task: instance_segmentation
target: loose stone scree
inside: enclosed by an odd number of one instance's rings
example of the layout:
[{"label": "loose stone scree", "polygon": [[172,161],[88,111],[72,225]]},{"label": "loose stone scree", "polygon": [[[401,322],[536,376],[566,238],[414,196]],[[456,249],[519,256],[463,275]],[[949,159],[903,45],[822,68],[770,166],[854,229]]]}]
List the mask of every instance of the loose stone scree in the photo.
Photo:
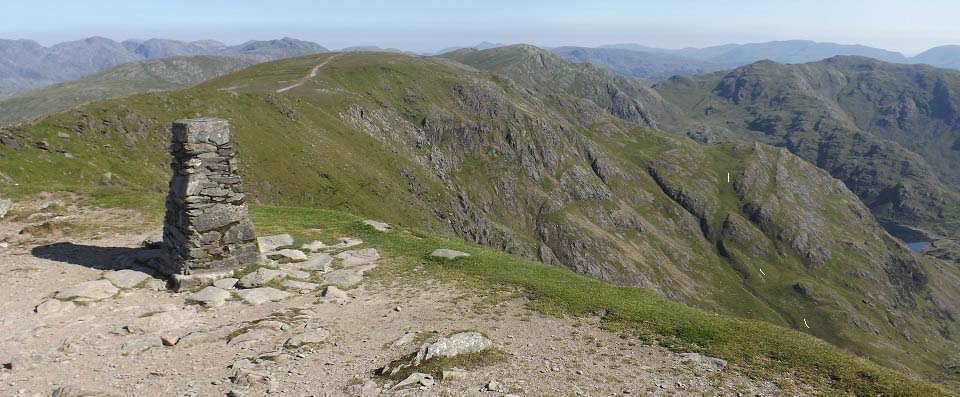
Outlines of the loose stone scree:
[{"label": "loose stone scree", "polygon": [[173,173],[169,186],[163,235],[166,258],[162,271],[173,276],[177,290],[211,282],[216,279],[230,276],[234,270],[261,261],[256,235],[245,204],[241,178],[237,171],[237,161],[232,150],[228,121],[220,119],[202,118],[175,121],[172,126],[171,165]]}]

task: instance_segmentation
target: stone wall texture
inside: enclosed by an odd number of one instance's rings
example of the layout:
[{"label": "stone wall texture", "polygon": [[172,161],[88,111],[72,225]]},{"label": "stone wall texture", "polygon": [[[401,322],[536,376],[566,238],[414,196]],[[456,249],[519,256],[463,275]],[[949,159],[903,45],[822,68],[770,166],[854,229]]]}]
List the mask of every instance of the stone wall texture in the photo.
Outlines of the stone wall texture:
[{"label": "stone wall texture", "polygon": [[163,237],[167,260],[163,271],[172,275],[196,275],[210,273],[226,273],[257,262],[261,259],[253,225],[249,218],[240,177],[237,171],[237,161],[232,150],[229,126],[226,120],[205,118],[174,121],[172,126],[171,163],[173,174],[170,181],[166,209]]}]

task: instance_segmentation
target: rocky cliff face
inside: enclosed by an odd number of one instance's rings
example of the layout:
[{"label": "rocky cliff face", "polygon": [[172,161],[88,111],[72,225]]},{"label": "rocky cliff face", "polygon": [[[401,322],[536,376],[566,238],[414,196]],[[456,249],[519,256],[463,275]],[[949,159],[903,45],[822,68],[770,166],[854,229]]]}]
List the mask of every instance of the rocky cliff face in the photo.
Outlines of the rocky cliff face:
[{"label": "rocky cliff face", "polygon": [[516,45],[481,51],[468,49],[455,52],[444,56],[467,65],[494,72],[507,76],[525,89],[540,95],[563,94],[586,99],[605,109],[610,113],[622,119],[650,126],[655,124],[651,108],[661,105],[662,101],[657,93],[644,85],[638,80],[626,78],[589,64],[576,64],[568,61],[557,55],[529,45]]},{"label": "rocky cliff face", "polygon": [[782,65],[766,61],[728,71],[699,76],[674,78],[655,87],[674,107],[659,116],[667,128],[685,130],[699,140],[713,142],[734,139],[748,139],[783,147],[828,171],[855,192],[882,221],[913,226],[940,233],[956,235],[960,219],[955,203],[960,198],[957,172],[960,154],[955,147],[959,129],[956,92],[960,87],[960,73],[915,65],[896,65],[860,57],[836,57],[820,62],[798,65]]},{"label": "rocky cliff face", "polygon": [[[109,166],[131,191],[166,179],[163,125],[174,119],[199,112],[231,120],[249,199],[254,202],[322,206],[362,213],[396,223],[432,229],[624,285],[644,287],[686,304],[793,326],[892,366],[906,366],[927,374],[940,370],[930,366],[953,347],[955,322],[943,306],[951,287],[930,282],[951,271],[925,265],[883,231],[868,210],[844,184],[787,151],[760,144],[730,143],[704,146],[677,134],[652,129],[642,110],[662,106],[654,93],[564,64],[524,46],[493,52],[495,61],[517,76],[483,72],[451,61],[382,54],[327,55],[250,68],[189,90],[109,101],[52,117],[2,136],[14,136],[21,145],[0,147],[0,164],[20,181],[29,173],[15,164],[31,164],[45,179],[84,189]],[[94,153],[108,143],[113,158],[144,162],[143,167],[116,167],[117,162],[86,163],[55,154],[59,150],[83,157]],[[636,117],[618,107],[609,89],[612,83],[620,92],[650,95],[650,106],[630,94]],[[305,75],[321,64],[317,77],[281,95],[275,92],[284,82]],[[47,151],[28,145],[46,140]],[[473,52],[471,65],[486,62]],[[560,84],[532,86],[555,78]],[[57,132],[70,131],[69,138],[60,138]]]}]

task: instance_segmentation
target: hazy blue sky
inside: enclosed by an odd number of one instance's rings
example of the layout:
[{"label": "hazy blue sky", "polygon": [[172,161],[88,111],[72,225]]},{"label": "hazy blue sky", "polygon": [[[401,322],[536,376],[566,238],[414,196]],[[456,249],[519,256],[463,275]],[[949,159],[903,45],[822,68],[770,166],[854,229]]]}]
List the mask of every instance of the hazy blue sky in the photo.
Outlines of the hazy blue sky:
[{"label": "hazy blue sky", "polygon": [[805,39],[862,44],[913,53],[941,44],[960,44],[960,0],[789,1],[759,0],[561,1],[431,1],[311,1],[289,0],[255,1],[197,0],[133,1],[34,0],[14,1],[3,0],[0,6],[0,38],[30,38],[45,44],[97,35],[118,39],[158,37],[187,40],[211,38],[233,44],[250,38],[263,39],[289,36],[314,41],[333,49],[354,45],[376,45],[423,51],[449,46],[473,44],[482,40],[543,45],[594,45],[606,43],[630,42],[663,47],[705,46],[733,42],[752,42],[789,39]]}]

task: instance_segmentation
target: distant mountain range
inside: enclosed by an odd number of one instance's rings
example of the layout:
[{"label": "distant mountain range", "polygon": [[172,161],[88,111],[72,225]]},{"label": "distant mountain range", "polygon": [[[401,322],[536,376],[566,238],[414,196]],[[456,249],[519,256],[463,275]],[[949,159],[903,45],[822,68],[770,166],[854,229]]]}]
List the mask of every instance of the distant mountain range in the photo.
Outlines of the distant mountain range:
[{"label": "distant mountain range", "polygon": [[30,91],[15,93],[0,99],[0,125],[15,124],[48,114],[63,111],[89,102],[146,92],[169,90],[188,87],[225,74],[250,66],[260,62],[252,57],[232,56],[193,55],[191,56],[177,56],[126,63],[80,79],[63,82]]},{"label": "distant mountain range", "polygon": [[250,41],[234,46],[211,40],[187,42],[161,39],[116,41],[101,37],[91,37],[86,39],[62,43],[47,47],[30,40],[0,40],[0,96],[45,86],[90,75],[120,64],[136,61],[184,55],[221,55],[245,57],[260,61],[324,52],[327,48],[315,43],[290,38],[262,41]]},{"label": "distant mountain range", "polygon": [[861,45],[851,45],[817,42],[805,40],[791,40],[787,41],[775,41],[760,43],[738,44],[730,44],[701,48],[666,49],[642,46],[635,44],[617,44],[601,46],[600,48],[620,49],[660,54],[667,54],[685,58],[709,62],[727,67],[736,67],[762,60],[770,60],[780,63],[803,63],[821,60],[838,55],[852,55],[868,57],[888,62],[901,63],[908,63],[909,59],[900,53]]},{"label": "distant mountain range", "polygon": [[444,48],[439,50],[431,55],[441,55],[453,52],[458,50],[465,49],[470,49],[483,50],[496,48],[505,46],[507,44],[483,41],[473,46],[457,46]]},{"label": "distant mountain range", "polygon": [[960,45],[947,45],[933,48],[922,53],[912,58],[917,63],[922,63],[945,68],[955,68],[960,69]]},{"label": "distant mountain range", "polygon": [[[317,43],[290,38],[261,41],[249,41],[242,44],[230,46],[215,40],[183,41],[160,39],[115,41],[101,37],[91,37],[86,39],[62,43],[47,47],[30,40],[0,40],[0,97],[90,75],[124,63],[177,56],[202,55],[241,56],[264,61],[329,51]],[[659,82],[676,75],[693,75],[738,67],[762,60],[770,60],[785,64],[813,62],[839,55],[864,56],[888,62],[908,64],[921,63],[944,68],[960,69],[960,45],[935,47],[911,58],[897,52],[860,45],[850,45],[799,40],[741,44],[729,44],[700,48],[665,49],[629,43],[604,45],[595,48],[564,46],[548,49],[574,62],[589,63],[652,83]],[[426,55],[441,55],[464,49],[484,50],[506,46],[502,43],[484,41],[475,45],[448,47]],[[366,45],[342,48],[342,52],[407,52],[402,49]]]},{"label": "distant mountain range", "polygon": [[569,60],[580,63],[589,63],[596,66],[612,70],[622,75],[640,78],[651,83],[661,81],[676,75],[693,75],[728,69],[725,65],[705,60],[692,59],[663,52],[646,52],[627,49],[613,48],[558,47],[550,49],[550,51]]},{"label": "distant mountain range", "polygon": [[798,40],[743,44],[730,44],[701,48],[666,49],[633,44],[620,44],[604,45],[597,48],[571,47],[558,47],[550,50],[574,62],[587,62],[630,76],[652,81],[659,81],[674,75],[691,75],[743,66],[762,60],[770,60],[784,64],[790,64],[814,62],[840,55],[862,56],[893,63],[910,64],[926,64],[943,68],[960,68],[960,46],[946,46],[936,47],[911,58],[897,52],[860,45],[850,45]]},{"label": "distant mountain range", "polygon": [[401,49],[393,48],[385,48],[373,45],[362,45],[360,46],[355,46],[345,47],[337,51],[340,52],[377,52],[400,53],[410,53]]}]

